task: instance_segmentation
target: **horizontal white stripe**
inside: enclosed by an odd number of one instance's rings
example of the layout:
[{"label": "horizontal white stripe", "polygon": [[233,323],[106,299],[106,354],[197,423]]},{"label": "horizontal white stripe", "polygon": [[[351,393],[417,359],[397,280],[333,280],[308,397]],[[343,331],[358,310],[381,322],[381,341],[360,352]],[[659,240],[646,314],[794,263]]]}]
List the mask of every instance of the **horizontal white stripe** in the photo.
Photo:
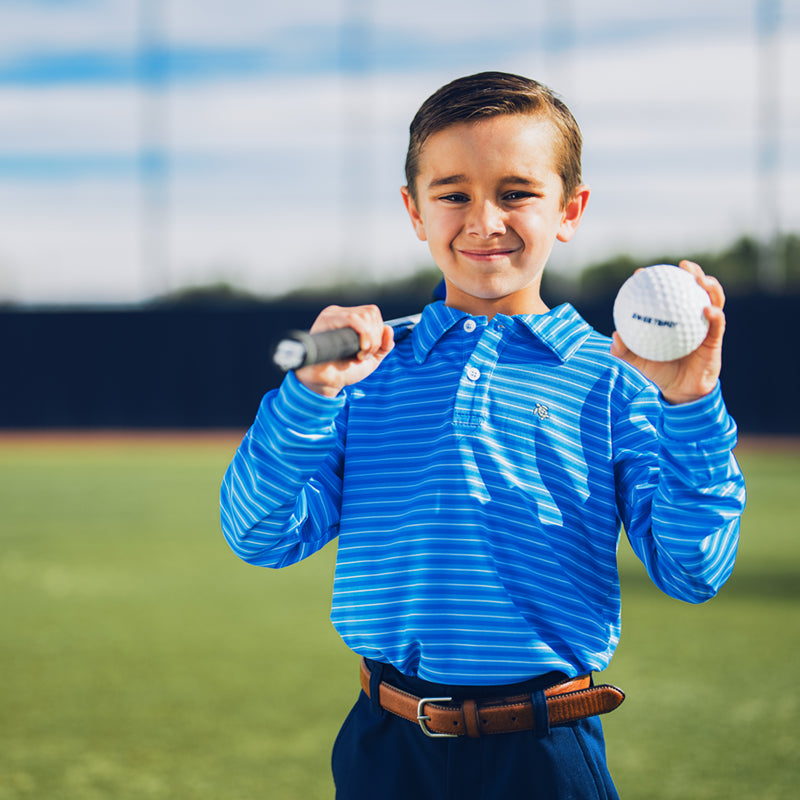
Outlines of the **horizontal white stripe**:
[{"label": "horizontal white stripe", "polygon": [[[245,561],[277,567],[307,557],[339,533],[332,619],[346,642],[359,652],[435,680],[481,684],[512,681],[555,669],[576,672],[605,667],[619,638],[620,606],[615,552],[621,527],[660,588],[692,603],[712,595],[731,572],[745,490],[731,453],[736,431],[717,392],[688,408],[669,408],[666,417],[654,388],[640,374],[608,354],[609,341],[593,333],[567,305],[543,317],[479,319],[476,332],[467,335],[459,321],[464,313],[434,303],[373,375],[334,400],[312,396],[290,373],[280,390],[265,397],[254,425],[231,464],[222,488],[222,522],[227,542]],[[468,363],[482,372],[478,381],[461,381]],[[661,424],[669,428],[669,439],[657,439]]]}]

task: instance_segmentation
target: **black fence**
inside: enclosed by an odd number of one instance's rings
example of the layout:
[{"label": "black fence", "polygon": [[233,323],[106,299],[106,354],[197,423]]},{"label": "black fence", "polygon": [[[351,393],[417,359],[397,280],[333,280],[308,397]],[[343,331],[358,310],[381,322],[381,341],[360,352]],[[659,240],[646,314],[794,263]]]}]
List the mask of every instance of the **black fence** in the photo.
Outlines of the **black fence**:
[{"label": "black fence", "polygon": [[[247,428],[263,394],[282,379],[270,362],[271,346],[285,329],[309,327],[319,309],[319,304],[281,303],[221,307],[187,306],[97,310],[31,310],[10,308],[0,312],[1,370],[0,385],[0,429],[156,428],[160,429]],[[800,296],[730,297],[726,308],[728,323],[722,381],[726,400],[743,433],[800,434],[800,416],[796,409],[800,388],[799,344]],[[612,296],[578,306],[583,316],[601,332],[610,333]],[[379,303],[386,318],[413,313],[419,300],[398,298]]]}]

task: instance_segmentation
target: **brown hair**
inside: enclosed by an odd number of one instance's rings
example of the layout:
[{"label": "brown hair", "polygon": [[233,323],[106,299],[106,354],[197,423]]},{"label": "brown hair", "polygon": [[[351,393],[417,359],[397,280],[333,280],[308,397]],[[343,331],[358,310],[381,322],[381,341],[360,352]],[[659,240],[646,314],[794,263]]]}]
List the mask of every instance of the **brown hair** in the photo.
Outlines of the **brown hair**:
[{"label": "brown hair", "polygon": [[425,142],[432,134],[456,124],[502,115],[521,114],[542,115],[552,123],[557,135],[554,143],[556,167],[563,184],[562,207],[581,183],[581,156],[582,138],[579,126],[565,103],[547,87],[529,78],[502,72],[484,72],[455,80],[439,89],[422,104],[412,121],[405,167],[407,186],[412,198],[417,201],[416,182],[419,172],[421,155]]}]

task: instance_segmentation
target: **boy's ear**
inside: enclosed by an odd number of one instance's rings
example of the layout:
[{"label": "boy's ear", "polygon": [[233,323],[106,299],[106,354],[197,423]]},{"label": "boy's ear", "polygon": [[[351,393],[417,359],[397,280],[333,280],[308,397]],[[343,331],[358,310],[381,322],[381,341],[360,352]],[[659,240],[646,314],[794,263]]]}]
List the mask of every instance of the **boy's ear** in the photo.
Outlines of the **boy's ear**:
[{"label": "boy's ear", "polygon": [[402,186],[401,192],[406,209],[408,213],[417,236],[422,241],[427,241],[427,237],[425,231],[424,222],[417,208],[416,204],[409,191],[407,186]]},{"label": "boy's ear", "polygon": [[562,214],[562,218],[557,238],[560,242],[566,242],[570,240],[577,229],[589,199],[590,189],[586,184],[580,184],[573,194],[572,198],[566,203]]}]

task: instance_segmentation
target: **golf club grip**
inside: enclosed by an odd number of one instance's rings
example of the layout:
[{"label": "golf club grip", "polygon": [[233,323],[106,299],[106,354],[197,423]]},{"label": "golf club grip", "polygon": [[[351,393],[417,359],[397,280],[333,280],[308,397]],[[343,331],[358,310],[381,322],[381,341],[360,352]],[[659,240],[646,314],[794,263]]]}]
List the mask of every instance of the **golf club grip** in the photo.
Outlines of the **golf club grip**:
[{"label": "golf club grip", "polygon": [[298,355],[295,359],[296,363],[292,363],[287,367],[279,363],[283,368],[294,369],[321,363],[348,359],[353,357],[360,351],[360,336],[353,328],[347,327],[313,334],[305,331],[293,331],[285,338],[300,345],[297,349]]}]

